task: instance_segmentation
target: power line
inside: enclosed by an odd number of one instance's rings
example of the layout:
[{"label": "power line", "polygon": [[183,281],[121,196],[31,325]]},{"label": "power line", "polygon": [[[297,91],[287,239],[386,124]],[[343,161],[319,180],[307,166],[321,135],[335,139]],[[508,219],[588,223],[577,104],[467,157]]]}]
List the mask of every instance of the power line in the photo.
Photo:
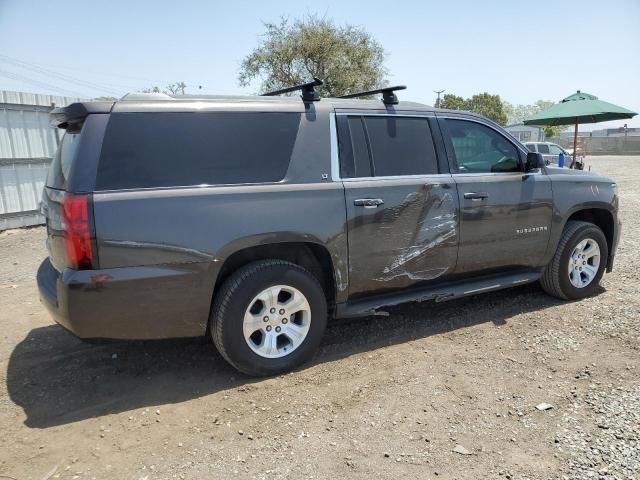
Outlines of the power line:
[{"label": "power line", "polygon": [[29,78],[22,75],[0,69],[0,76],[11,79],[20,81],[41,88],[57,91],[64,95],[75,97],[85,98],[89,98],[92,96],[77,93],[54,85]]},{"label": "power line", "polygon": [[127,90],[128,88],[109,86],[88,81],[53,71],[29,62],[25,62],[2,54],[0,54],[0,60],[18,67],[23,68],[38,73],[59,79],[66,82],[86,87],[103,92],[119,95],[123,93],[123,90]]},{"label": "power line", "polygon": [[[94,74],[132,80],[137,80],[152,83],[172,83],[171,81],[167,80],[150,79],[150,78],[118,74],[119,73],[107,72],[85,68],[71,67],[67,65],[54,65],[31,62],[24,62],[26,63],[43,68],[48,68],[56,70],[63,70],[65,71],[70,70]],[[0,56],[14,60],[16,59],[0,53]]]}]

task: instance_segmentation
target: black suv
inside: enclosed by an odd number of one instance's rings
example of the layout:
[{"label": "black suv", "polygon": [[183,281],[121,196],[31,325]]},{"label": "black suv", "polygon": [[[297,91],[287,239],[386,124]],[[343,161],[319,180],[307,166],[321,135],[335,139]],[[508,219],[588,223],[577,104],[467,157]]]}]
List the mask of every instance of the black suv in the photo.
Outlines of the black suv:
[{"label": "black suv", "polygon": [[393,87],[381,90],[382,100],[318,98],[312,84],[302,85],[303,97],[171,97],[161,94],[131,94],[116,102],[76,103],[51,113],[58,127],[66,130],[44,190],[43,209],[47,219],[49,257],[40,266],[37,277],[42,299],[56,321],[81,338],[142,339],[211,335],[219,351],[235,368],[252,375],[267,375],[289,370],[310,358],[321,340],[328,318],[369,315],[384,307],[410,301],[446,300],[540,280],[546,292],[564,299],[578,299],[593,293],[605,270],[611,271],[619,232],[616,183],[590,173],[549,167],[499,126],[482,116],[397,101]]}]

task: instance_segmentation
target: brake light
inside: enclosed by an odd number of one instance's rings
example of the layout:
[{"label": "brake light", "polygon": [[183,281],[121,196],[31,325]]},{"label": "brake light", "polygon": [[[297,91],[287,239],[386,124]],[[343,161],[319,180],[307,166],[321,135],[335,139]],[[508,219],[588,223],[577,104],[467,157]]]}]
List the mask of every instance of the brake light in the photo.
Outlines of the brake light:
[{"label": "brake light", "polygon": [[89,219],[89,200],[88,195],[83,195],[65,194],[62,203],[62,210],[64,225],[64,241],[68,265],[72,268],[81,269],[91,269],[93,262],[93,256],[92,252]]}]

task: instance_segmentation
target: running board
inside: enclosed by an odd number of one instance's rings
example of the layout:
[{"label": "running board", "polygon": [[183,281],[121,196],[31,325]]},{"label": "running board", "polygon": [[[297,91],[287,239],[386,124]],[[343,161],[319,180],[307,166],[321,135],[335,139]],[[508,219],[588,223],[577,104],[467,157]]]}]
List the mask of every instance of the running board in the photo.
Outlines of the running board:
[{"label": "running board", "polygon": [[398,305],[404,303],[430,301],[442,302],[477,294],[499,290],[537,281],[541,276],[543,272],[528,272],[488,277],[467,281],[457,282],[419,290],[406,290],[394,293],[337,305],[335,314],[336,318],[355,317],[382,314],[382,312],[377,312],[380,308]]}]

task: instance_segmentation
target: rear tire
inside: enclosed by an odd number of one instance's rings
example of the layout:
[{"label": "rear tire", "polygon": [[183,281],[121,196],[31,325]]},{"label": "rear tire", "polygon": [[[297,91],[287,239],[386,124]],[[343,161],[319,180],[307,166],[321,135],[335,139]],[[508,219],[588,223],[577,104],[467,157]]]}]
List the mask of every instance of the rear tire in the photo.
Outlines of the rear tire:
[{"label": "rear tire", "polygon": [[216,294],[210,319],[210,330],[215,346],[228,363],[243,373],[253,376],[267,376],[289,371],[309,360],[321,342],[327,321],[327,306],[324,292],[316,277],[298,265],[281,260],[270,259],[251,263],[234,272],[223,284]]},{"label": "rear tire", "polygon": [[601,229],[592,223],[581,221],[569,221],[566,225],[556,251],[553,258],[546,268],[540,282],[546,293],[555,297],[566,300],[575,300],[587,297],[593,294],[597,288],[605,270],[608,258],[608,248],[607,241]]}]

